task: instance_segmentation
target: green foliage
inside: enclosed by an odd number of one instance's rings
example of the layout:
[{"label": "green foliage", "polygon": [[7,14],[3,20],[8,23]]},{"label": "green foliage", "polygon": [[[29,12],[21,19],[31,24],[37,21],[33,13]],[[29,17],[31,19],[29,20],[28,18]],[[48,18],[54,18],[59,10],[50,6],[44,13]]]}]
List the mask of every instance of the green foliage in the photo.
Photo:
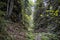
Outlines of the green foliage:
[{"label": "green foliage", "polygon": [[[58,37],[56,34],[52,34],[52,33],[44,33],[44,32],[43,33],[35,33],[32,35],[31,33],[32,36],[35,37],[35,39],[39,39],[40,40],[41,39],[41,40],[59,40]],[[38,38],[40,36],[40,39]],[[34,40],[33,38],[32,40]],[[29,35],[29,36],[31,36]],[[36,37],[37,36],[37,38]],[[34,36],[33,35],[34,35]]]},{"label": "green foliage", "polygon": [[[34,31],[34,28],[36,28],[37,27],[37,29],[35,29],[35,30],[42,31],[42,30],[40,30],[39,28],[43,28],[43,31],[45,29],[47,30],[47,32],[50,32],[53,29],[53,31],[52,32],[53,32],[54,30],[56,30],[55,33],[57,30],[59,30],[60,24],[59,23],[60,21],[59,20],[60,20],[60,18],[58,14],[59,12],[58,8],[60,6],[60,0],[57,1],[57,0],[50,0],[47,2],[47,5],[46,5],[47,7],[44,6],[45,5],[43,0],[36,0],[36,3],[35,4],[32,2],[32,0],[19,0],[17,1],[17,0],[14,1],[15,2],[16,1],[16,3],[14,3],[14,9],[13,10],[14,12],[11,13],[14,13],[14,15],[18,14],[19,15],[18,13],[21,13],[21,10],[22,10],[22,20],[24,20],[22,21],[26,25],[26,28],[30,29],[26,31],[29,31],[30,30],[33,29],[32,31]],[[0,0],[0,40],[11,40],[6,32],[6,24],[7,24],[7,20],[4,19],[4,17],[1,16],[4,16],[6,12],[5,11],[3,11],[3,9],[6,10],[6,6],[8,5],[5,2],[3,2],[3,0]],[[41,33],[41,38],[42,40],[60,40],[57,38],[57,34],[52,34],[52,33]],[[27,40],[34,40],[35,39],[35,34],[30,31],[30,32],[27,32]],[[34,16],[31,16],[32,12],[31,8],[33,6],[35,7],[35,13],[33,14]],[[33,24],[36,24],[34,25],[34,28],[31,27]],[[19,8],[23,8],[20,10]],[[32,20],[32,18],[35,18]],[[57,25],[55,25],[56,23]],[[20,7],[20,6],[22,6]],[[20,10],[20,12],[19,11]],[[15,14],[15,13],[17,13]],[[35,19],[37,19],[35,20]],[[34,23],[33,22],[34,21]],[[1,2],[2,1],[2,2]],[[14,18],[13,19],[14,19]],[[37,25],[37,26],[36,25]],[[57,28],[57,29],[56,29]],[[39,30],[38,30],[39,29]],[[7,35],[6,34],[7,34]]]},{"label": "green foliage", "polygon": [[59,40],[57,35],[56,34],[48,33],[43,33],[45,32],[41,33],[37,33],[28,32],[26,33],[27,37],[27,40],[35,40],[37,35],[39,35],[40,34],[41,38],[41,40]]},{"label": "green foliage", "polygon": [[7,21],[2,18],[0,20],[0,40],[11,40],[11,38],[8,34],[6,30],[7,26],[6,28]]},{"label": "green foliage", "polygon": [[43,37],[40,39],[45,40],[49,40],[49,38],[45,36],[41,36]]},{"label": "green foliage", "polygon": [[41,35],[42,40],[59,40],[57,35],[56,34],[48,33],[41,33],[42,37]]},{"label": "green foliage", "polygon": [[3,15],[5,15],[5,12],[0,10],[0,17]]},{"label": "green foliage", "polygon": [[[47,13],[49,13],[53,16],[54,14],[54,16],[58,16],[58,14],[59,10],[53,11],[55,10],[46,10]],[[51,14],[51,13],[52,13],[53,14]]]},{"label": "green foliage", "polygon": [[59,10],[56,10],[55,12],[55,16],[59,16],[58,15]]},{"label": "green foliage", "polygon": [[27,40],[34,40],[35,38],[35,34],[31,32],[27,32],[26,34],[27,36]]}]

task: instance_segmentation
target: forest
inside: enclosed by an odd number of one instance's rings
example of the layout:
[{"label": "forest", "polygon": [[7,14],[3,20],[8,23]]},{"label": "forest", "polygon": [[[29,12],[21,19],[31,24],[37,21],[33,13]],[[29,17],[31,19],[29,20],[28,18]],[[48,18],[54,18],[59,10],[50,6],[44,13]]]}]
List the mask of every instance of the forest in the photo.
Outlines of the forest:
[{"label": "forest", "polygon": [[60,0],[0,0],[0,40],[60,40]]}]

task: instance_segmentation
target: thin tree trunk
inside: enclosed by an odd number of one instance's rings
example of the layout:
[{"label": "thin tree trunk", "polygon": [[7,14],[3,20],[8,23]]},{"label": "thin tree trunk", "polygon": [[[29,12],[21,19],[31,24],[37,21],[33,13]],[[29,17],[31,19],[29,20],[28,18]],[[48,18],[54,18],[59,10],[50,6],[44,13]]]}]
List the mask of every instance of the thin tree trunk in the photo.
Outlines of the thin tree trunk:
[{"label": "thin tree trunk", "polygon": [[9,12],[9,8],[10,0],[8,0],[7,3],[7,16]]},{"label": "thin tree trunk", "polygon": [[8,0],[7,7],[7,17],[9,17],[12,13],[14,2],[14,0]]}]

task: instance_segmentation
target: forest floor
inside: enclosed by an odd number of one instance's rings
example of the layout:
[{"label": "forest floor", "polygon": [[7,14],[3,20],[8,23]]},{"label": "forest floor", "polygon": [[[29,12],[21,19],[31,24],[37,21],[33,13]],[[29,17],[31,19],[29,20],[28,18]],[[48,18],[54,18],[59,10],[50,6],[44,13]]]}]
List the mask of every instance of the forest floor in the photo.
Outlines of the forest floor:
[{"label": "forest floor", "polygon": [[23,24],[15,23],[10,23],[8,24],[7,25],[7,32],[12,39],[13,40],[26,40],[26,32],[23,28],[25,27],[21,25]]}]

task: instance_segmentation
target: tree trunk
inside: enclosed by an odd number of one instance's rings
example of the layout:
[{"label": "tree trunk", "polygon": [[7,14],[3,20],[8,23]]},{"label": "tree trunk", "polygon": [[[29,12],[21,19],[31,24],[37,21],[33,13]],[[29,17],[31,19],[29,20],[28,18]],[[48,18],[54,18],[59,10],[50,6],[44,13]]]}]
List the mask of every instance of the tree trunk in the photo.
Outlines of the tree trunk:
[{"label": "tree trunk", "polygon": [[12,13],[14,2],[14,0],[8,0],[7,5],[7,17],[9,17]]}]

